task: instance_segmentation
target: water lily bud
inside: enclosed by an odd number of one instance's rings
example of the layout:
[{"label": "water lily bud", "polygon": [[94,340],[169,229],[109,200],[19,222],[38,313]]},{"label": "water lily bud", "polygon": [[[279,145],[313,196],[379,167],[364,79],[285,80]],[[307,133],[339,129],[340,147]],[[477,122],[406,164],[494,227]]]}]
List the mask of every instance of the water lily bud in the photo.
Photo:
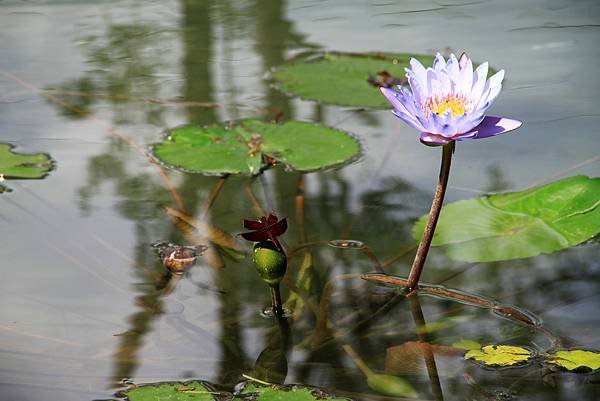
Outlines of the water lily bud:
[{"label": "water lily bud", "polygon": [[279,249],[270,241],[262,241],[257,243],[256,243],[253,249],[253,262],[263,281],[272,286],[277,285],[285,275],[287,265],[287,261],[285,253]]}]

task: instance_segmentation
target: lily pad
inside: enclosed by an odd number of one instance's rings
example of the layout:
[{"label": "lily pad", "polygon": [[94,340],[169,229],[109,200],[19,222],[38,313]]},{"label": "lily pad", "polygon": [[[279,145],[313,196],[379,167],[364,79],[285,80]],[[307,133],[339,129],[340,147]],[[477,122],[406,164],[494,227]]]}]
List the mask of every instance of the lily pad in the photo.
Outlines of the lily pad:
[{"label": "lily pad", "polygon": [[[433,240],[432,246],[443,246],[449,257],[455,260],[471,262],[484,262],[531,257],[543,253],[551,253],[577,245],[600,234],[600,201],[598,197],[600,190],[600,178],[591,178],[583,176],[575,176],[524,191],[487,196],[453,203],[445,206],[442,210]],[[413,235],[416,240],[420,239],[428,216],[422,216],[414,226]]]},{"label": "lily pad", "polygon": [[162,143],[154,145],[153,154],[160,161],[174,168],[188,172],[208,174],[241,174],[256,175],[266,168],[278,162],[298,171],[307,172],[335,166],[348,162],[358,156],[360,149],[357,139],[344,132],[330,128],[305,122],[292,121],[281,124],[263,122],[258,120],[246,119],[227,125],[215,125],[202,128],[191,126],[180,127],[171,131]]},{"label": "lily pad", "polygon": [[307,99],[332,104],[381,109],[391,107],[377,87],[368,82],[368,78],[377,78],[378,73],[387,72],[389,76],[402,80],[405,76],[405,68],[409,66],[409,60],[414,57],[426,65],[431,65],[435,57],[424,55],[380,53],[344,53],[333,52],[320,55],[307,60],[293,60],[279,67],[274,71],[273,76],[280,88],[286,92]]},{"label": "lily pad", "polygon": [[117,395],[120,397],[126,397],[128,401],[216,401],[216,397],[219,393],[214,391],[211,387],[204,383],[199,381],[192,381],[183,383],[179,382],[167,382],[155,384],[142,385],[122,392]]},{"label": "lily pad", "polygon": [[6,179],[14,178],[21,179],[39,179],[45,177],[53,167],[52,159],[45,153],[30,154],[22,154],[13,152],[11,144],[0,143],[0,174]]},{"label": "lily pad", "polygon": [[240,395],[242,396],[251,394],[255,396],[251,399],[254,401],[315,401],[319,400],[328,401],[350,401],[347,399],[336,398],[319,389],[309,388],[301,386],[289,385],[291,386],[259,386],[252,383],[247,383]]},{"label": "lily pad", "polygon": [[548,362],[571,371],[584,370],[596,370],[600,369],[600,353],[583,350],[562,350],[548,356]]},{"label": "lily pad", "polygon": [[473,359],[489,366],[501,366],[501,367],[518,365],[524,363],[530,359],[532,355],[530,351],[522,347],[505,345],[487,345],[478,350],[472,349],[467,352],[464,357],[466,359]]}]

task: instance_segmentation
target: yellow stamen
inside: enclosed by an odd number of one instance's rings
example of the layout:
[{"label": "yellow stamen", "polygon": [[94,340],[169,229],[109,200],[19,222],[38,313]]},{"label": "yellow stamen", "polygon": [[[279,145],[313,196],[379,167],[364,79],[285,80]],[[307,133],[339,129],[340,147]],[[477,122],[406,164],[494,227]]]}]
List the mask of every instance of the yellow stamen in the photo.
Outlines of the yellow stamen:
[{"label": "yellow stamen", "polygon": [[450,109],[452,119],[463,115],[470,109],[470,105],[467,99],[464,95],[456,94],[447,94],[449,95],[432,97],[427,100],[424,106],[426,115],[432,112],[440,116]]}]

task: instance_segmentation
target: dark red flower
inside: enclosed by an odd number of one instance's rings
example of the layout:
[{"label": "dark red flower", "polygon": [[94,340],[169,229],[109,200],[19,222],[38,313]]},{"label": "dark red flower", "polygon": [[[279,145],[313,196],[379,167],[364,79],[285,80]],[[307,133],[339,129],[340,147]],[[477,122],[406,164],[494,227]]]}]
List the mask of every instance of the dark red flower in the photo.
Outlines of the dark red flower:
[{"label": "dark red flower", "polygon": [[270,241],[278,247],[281,251],[282,249],[277,237],[282,235],[287,229],[287,219],[285,218],[279,220],[274,214],[270,213],[268,217],[264,216],[260,217],[259,220],[244,220],[244,227],[252,231],[239,234],[246,240],[254,242],[266,241]]}]

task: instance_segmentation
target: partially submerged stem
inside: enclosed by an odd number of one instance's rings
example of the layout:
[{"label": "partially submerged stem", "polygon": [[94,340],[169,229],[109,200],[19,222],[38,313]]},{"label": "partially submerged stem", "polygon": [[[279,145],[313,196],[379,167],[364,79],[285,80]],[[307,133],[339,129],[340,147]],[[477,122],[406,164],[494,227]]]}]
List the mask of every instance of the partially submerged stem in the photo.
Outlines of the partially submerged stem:
[{"label": "partially submerged stem", "polygon": [[259,216],[263,216],[267,215],[266,211],[263,209],[261,205],[253,191],[252,186],[253,179],[251,179],[246,182],[245,189],[254,209],[254,212]]},{"label": "partially submerged stem", "polygon": [[263,189],[263,192],[265,200],[267,207],[270,211],[274,211],[275,210],[274,205],[271,198],[271,193],[269,189],[269,184],[266,178],[265,173],[264,171],[263,173],[259,175],[259,180]]},{"label": "partially submerged stem", "polygon": [[[488,297],[448,288],[440,285],[424,284],[418,287],[419,294],[451,300],[471,306],[487,309],[499,315],[512,320],[521,322],[536,328],[541,328],[541,320],[530,311],[507,304],[502,304],[496,300]],[[365,280],[382,284],[396,286],[406,288],[408,284],[407,280],[401,277],[387,274],[373,273],[362,273],[361,278]]]},{"label": "partially submerged stem", "polygon": [[277,285],[271,285],[270,287],[273,312],[275,316],[283,316],[283,310],[281,297],[278,283]]},{"label": "partially submerged stem", "polygon": [[428,219],[409,275],[407,285],[408,292],[413,292],[416,288],[423,269],[439,216],[442,206],[447,186],[450,170],[452,154],[455,147],[455,142],[453,141],[448,144],[443,146],[442,160],[440,168],[440,173],[439,178]]},{"label": "partially submerged stem", "polygon": [[431,386],[432,393],[436,401],[443,401],[443,394],[436,365],[435,359],[429,338],[428,337],[426,329],[426,324],[418,296],[418,292],[413,292],[407,297],[410,304],[411,313],[415,322],[417,335],[420,341],[423,345],[421,349],[423,355]]},{"label": "partially submerged stem", "polygon": [[366,378],[367,377],[375,373],[371,370],[350,345],[346,344],[342,346],[343,349]]},{"label": "partially submerged stem", "polygon": [[216,183],[214,188],[211,192],[204,206],[202,213],[202,218],[205,219],[208,213],[214,204],[224,185],[226,180],[229,176],[227,173],[226,175],[219,177]]}]

